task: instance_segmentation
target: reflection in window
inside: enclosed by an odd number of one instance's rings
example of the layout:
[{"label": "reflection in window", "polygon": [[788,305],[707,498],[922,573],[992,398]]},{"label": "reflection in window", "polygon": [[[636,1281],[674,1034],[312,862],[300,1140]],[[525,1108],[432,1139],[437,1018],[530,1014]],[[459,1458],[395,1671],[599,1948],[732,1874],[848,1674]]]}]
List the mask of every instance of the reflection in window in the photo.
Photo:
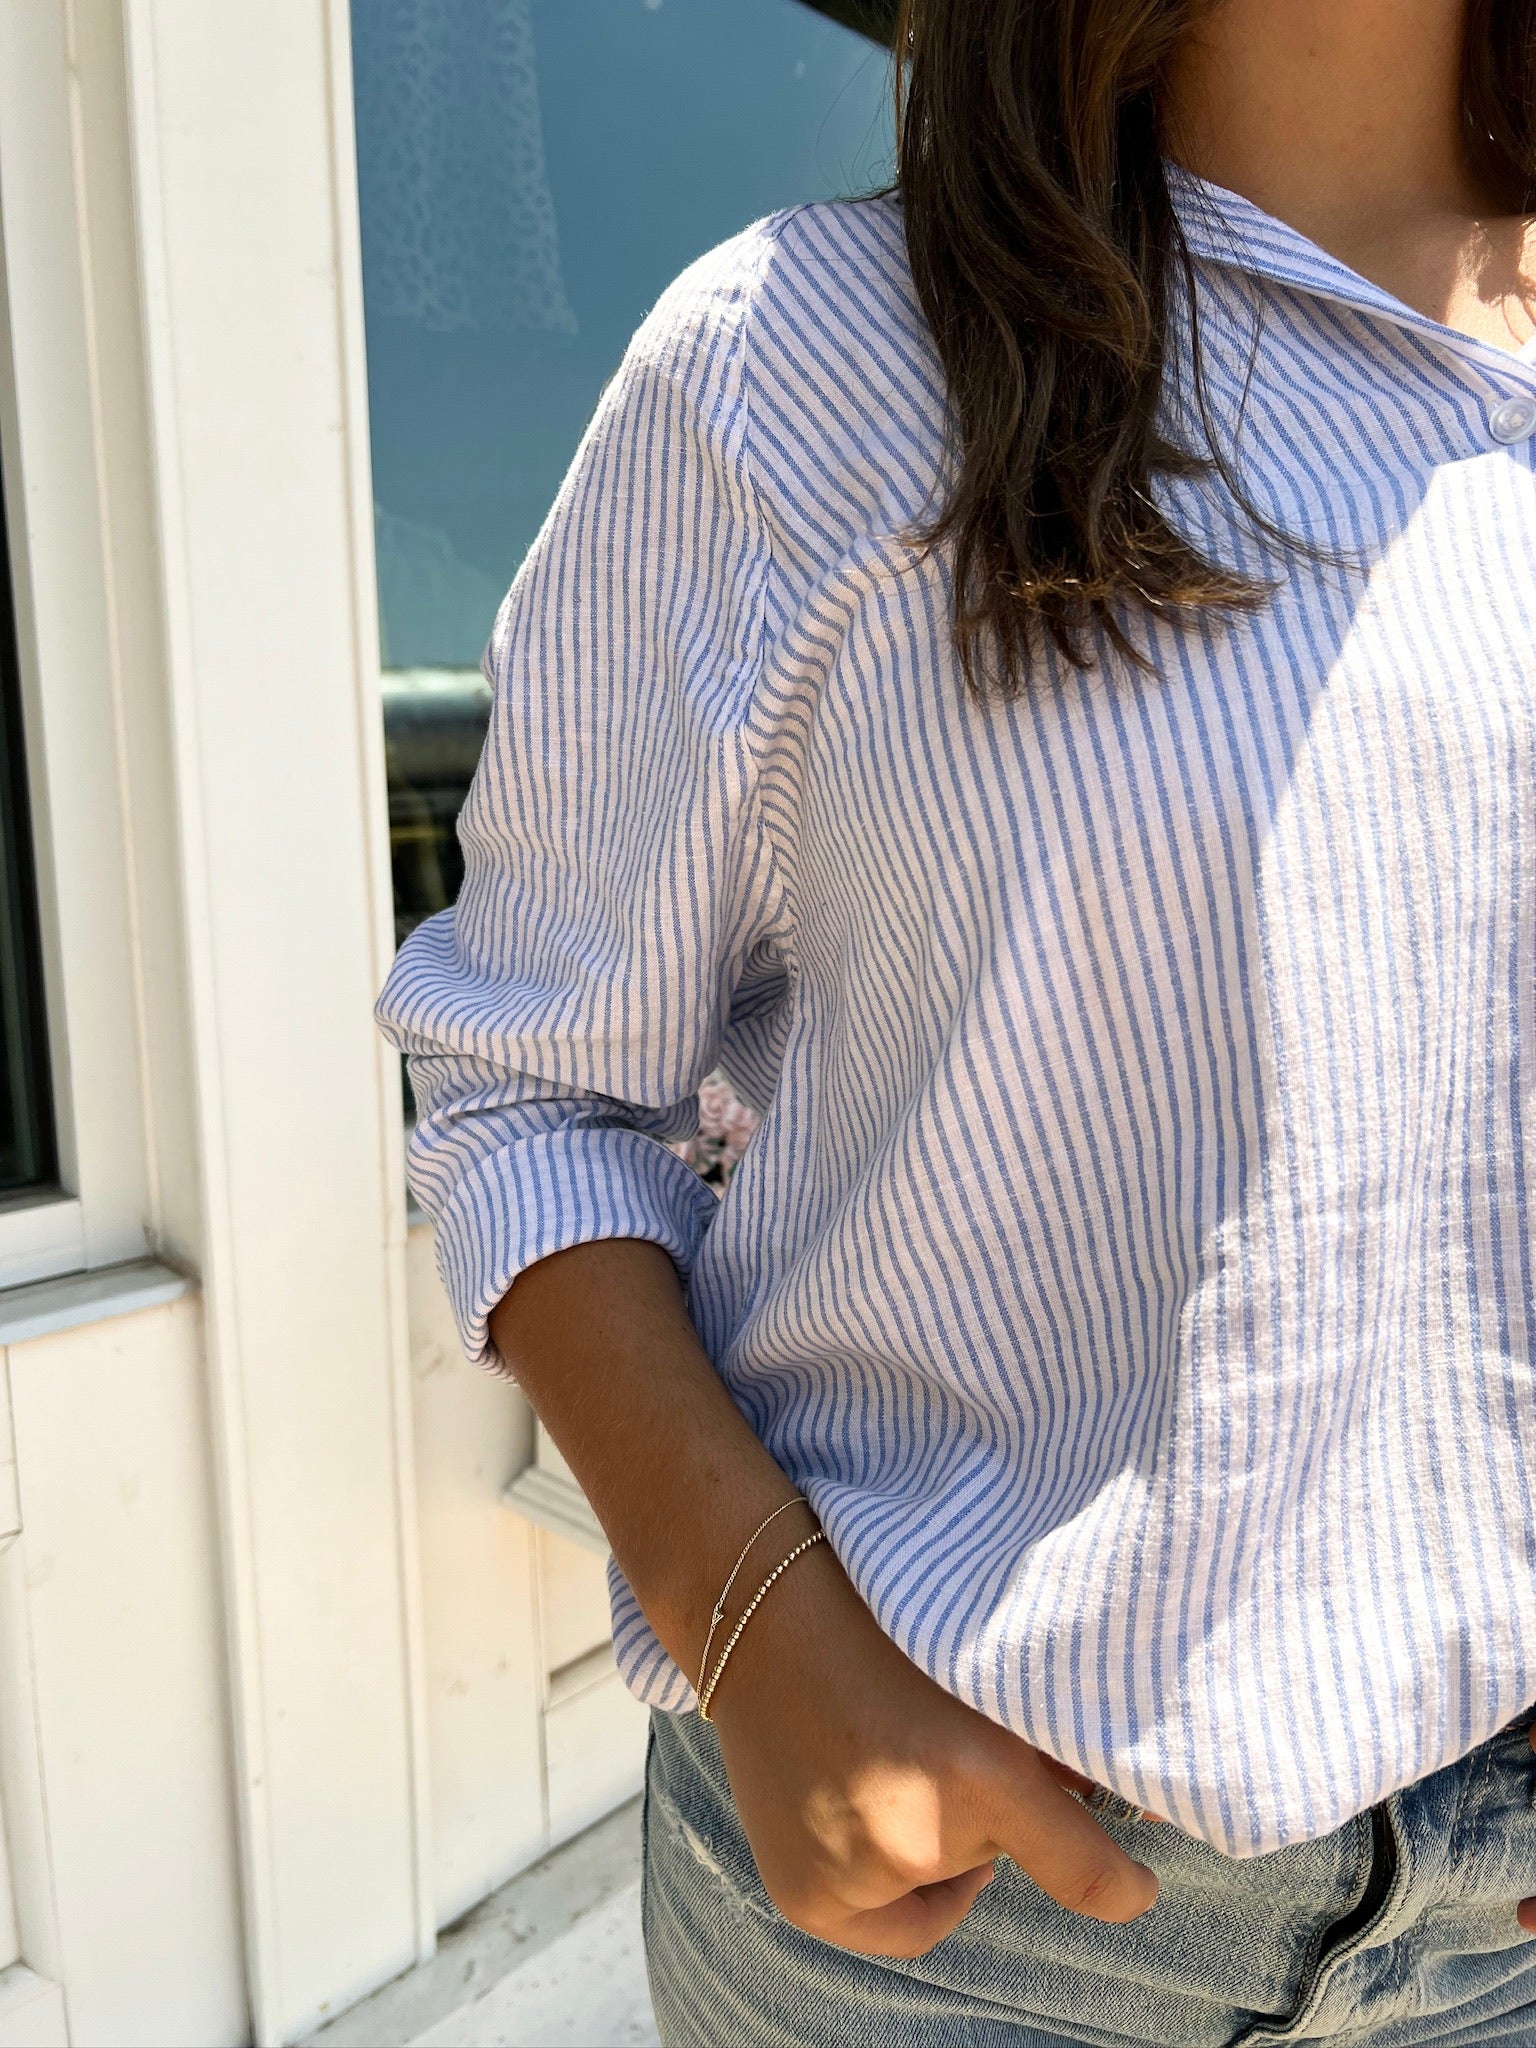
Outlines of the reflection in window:
[{"label": "reflection in window", "polygon": [[538,529],[606,379],[658,291],[697,254],[779,205],[877,186],[891,171],[887,53],[844,23],[879,12],[874,0],[499,0],[370,0],[352,12],[378,566],[399,933],[454,898],[462,875],[452,825],[478,751],[489,702],[476,671],[500,598]]},{"label": "reflection in window", "polygon": [[32,865],[16,644],[3,508],[0,504],[0,1202],[55,1181],[56,1169],[48,1076],[40,952]]},{"label": "reflection in window", "polygon": [[[894,0],[369,0],[351,13],[396,935],[456,898],[463,872],[454,826],[482,741],[490,703],[478,666],[500,599],[546,514],[605,381],[658,292],[694,257],[757,218],[797,201],[872,189],[892,174],[889,55],[854,24],[880,30]],[[743,1139],[728,1102],[710,1100],[697,1165],[721,1186]]]}]

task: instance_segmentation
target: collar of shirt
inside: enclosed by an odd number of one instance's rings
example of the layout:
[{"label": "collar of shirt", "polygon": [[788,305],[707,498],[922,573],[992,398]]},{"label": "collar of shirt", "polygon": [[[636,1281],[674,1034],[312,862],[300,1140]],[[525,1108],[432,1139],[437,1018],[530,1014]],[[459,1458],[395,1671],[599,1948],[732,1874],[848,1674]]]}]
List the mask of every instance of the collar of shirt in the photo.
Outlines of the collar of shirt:
[{"label": "collar of shirt", "polygon": [[1536,336],[1517,354],[1459,331],[1409,306],[1247,198],[1169,162],[1165,166],[1175,212],[1191,254],[1205,262],[1240,270],[1394,324],[1452,358],[1488,401],[1488,427],[1498,441],[1521,441],[1536,430]]}]

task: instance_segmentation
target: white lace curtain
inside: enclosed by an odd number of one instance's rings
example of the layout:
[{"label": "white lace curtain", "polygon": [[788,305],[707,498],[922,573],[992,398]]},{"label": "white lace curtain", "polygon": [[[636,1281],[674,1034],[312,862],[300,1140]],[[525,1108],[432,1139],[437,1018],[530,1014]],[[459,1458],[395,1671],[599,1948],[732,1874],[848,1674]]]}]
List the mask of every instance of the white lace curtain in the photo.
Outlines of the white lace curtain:
[{"label": "white lace curtain", "polygon": [[370,312],[407,319],[429,330],[532,329],[574,334],[578,326],[563,285],[555,208],[548,180],[539,105],[531,0],[366,0],[352,15],[360,171],[368,203],[363,215],[363,243]]}]

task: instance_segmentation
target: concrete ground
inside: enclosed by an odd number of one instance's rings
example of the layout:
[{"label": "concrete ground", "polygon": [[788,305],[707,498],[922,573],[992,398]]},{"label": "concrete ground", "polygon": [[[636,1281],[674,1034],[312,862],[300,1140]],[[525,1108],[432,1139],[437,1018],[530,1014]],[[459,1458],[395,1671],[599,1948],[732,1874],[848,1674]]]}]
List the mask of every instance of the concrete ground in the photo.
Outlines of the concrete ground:
[{"label": "concrete ground", "polygon": [[639,1908],[640,1802],[636,1799],[506,1885],[441,1935],[434,1960],[395,1980],[311,2036],[316,2048],[472,2048],[660,2048],[646,1984]]}]

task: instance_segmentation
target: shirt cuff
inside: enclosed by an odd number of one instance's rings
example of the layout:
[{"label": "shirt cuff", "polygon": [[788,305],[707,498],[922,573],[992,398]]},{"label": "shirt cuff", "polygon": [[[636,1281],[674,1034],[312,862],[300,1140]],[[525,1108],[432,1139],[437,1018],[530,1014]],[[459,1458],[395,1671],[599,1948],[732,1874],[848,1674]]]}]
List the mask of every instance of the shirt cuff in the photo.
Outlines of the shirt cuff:
[{"label": "shirt cuff", "polygon": [[694,1683],[677,1665],[656,1636],[611,1554],[607,1566],[613,1641],[619,1671],[629,1692],[646,1706],[681,1714],[696,1708],[697,1698]]},{"label": "shirt cuff", "polygon": [[578,1243],[629,1236],[660,1244],[670,1253],[685,1285],[695,1257],[718,1206],[718,1196],[696,1171],[658,1139],[626,1127],[588,1125],[528,1135],[484,1156],[459,1183],[435,1219],[435,1254],[466,1355],[473,1364],[497,1370],[501,1363],[488,1338],[487,1318],[520,1272],[543,1257]]}]

